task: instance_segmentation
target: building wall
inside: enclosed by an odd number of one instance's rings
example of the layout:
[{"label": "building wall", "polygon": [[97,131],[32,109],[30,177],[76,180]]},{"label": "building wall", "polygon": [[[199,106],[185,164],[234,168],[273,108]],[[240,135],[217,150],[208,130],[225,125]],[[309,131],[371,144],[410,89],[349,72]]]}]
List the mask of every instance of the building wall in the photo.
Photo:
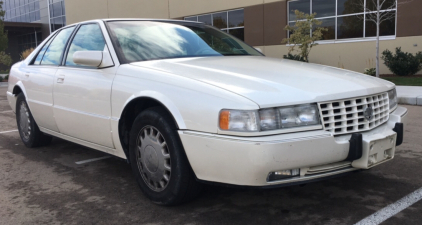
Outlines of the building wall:
[{"label": "building wall", "polygon": [[[288,52],[288,46],[282,44],[282,40],[288,36],[284,28],[287,24],[287,0],[281,0],[165,0],[67,0],[66,7],[67,24],[69,24],[86,20],[102,18],[163,18],[182,19],[189,16],[240,8],[244,8],[245,36],[245,42],[253,46],[260,47],[267,56],[280,58]],[[356,42],[321,44],[313,49],[310,55],[311,62],[362,72],[369,67],[375,67],[375,41],[365,41]],[[402,47],[402,50],[414,53],[422,50],[422,28],[420,24],[422,17],[420,10],[422,6],[422,0],[416,0],[399,6],[397,10],[397,31],[396,38],[391,40],[382,40],[380,46],[380,52],[386,49],[393,50],[397,47]],[[381,59],[381,74],[392,73],[383,65]],[[402,2],[407,0],[398,0]]]},{"label": "building wall", "polygon": [[70,24],[82,21],[95,19],[110,18],[162,18],[169,19],[169,4],[168,0],[73,0],[65,1],[66,10],[67,24]]},{"label": "building wall", "polygon": [[44,0],[39,0],[40,10],[40,21],[38,21],[44,25],[42,27],[43,39],[47,38],[50,34],[49,16],[48,7],[48,1]]}]

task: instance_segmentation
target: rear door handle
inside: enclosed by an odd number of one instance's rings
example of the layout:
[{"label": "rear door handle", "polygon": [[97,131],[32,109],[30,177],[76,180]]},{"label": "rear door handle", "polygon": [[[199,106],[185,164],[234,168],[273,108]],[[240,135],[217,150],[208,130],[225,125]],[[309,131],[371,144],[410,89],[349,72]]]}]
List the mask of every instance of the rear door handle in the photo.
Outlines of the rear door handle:
[{"label": "rear door handle", "polygon": [[25,73],[25,77],[27,77],[27,79],[30,75],[30,73]]},{"label": "rear door handle", "polygon": [[58,83],[63,83],[65,78],[65,75],[58,75],[57,82]]}]

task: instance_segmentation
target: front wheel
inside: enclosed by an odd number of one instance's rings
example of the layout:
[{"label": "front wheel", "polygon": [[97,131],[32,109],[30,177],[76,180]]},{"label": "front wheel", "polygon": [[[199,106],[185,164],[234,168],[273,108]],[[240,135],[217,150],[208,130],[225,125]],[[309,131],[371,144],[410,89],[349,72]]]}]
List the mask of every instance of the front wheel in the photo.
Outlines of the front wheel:
[{"label": "front wheel", "polygon": [[164,108],[158,107],[144,111],[138,115],[134,122],[130,135],[130,159],[132,170],[139,185],[144,194],[155,203],[163,205],[176,205],[191,200],[199,194],[200,190],[200,184],[196,182],[194,174],[189,164],[179,137],[177,133],[177,129],[171,117]]},{"label": "front wheel", "polygon": [[17,96],[16,109],[16,116],[17,124],[19,132],[21,139],[25,146],[30,148],[39,147],[51,144],[52,137],[44,134],[40,131],[38,126],[35,121],[30,111],[24,95],[21,93]]}]

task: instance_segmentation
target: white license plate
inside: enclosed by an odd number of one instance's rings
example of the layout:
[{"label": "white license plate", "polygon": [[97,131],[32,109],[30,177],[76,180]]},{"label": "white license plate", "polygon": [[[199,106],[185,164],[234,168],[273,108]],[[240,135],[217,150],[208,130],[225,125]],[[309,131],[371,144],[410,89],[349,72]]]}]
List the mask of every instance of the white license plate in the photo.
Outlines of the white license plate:
[{"label": "white license plate", "polygon": [[395,132],[390,132],[393,133],[385,137],[379,138],[363,138],[363,153],[361,158],[352,162],[352,166],[358,168],[367,169],[380,164],[384,162],[388,161],[394,158],[396,143],[397,135]]}]

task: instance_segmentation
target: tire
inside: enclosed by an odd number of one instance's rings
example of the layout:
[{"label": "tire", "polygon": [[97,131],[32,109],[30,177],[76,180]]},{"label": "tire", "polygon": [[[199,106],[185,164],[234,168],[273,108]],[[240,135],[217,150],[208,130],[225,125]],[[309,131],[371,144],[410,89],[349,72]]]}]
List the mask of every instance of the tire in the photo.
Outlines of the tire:
[{"label": "tire", "polygon": [[130,133],[129,154],[130,164],[136,180],[142,191],[150,200],[157,204],[169,206],[181,204],[189,201],[195,198],[201,192],[201,185],[197,182],[184,151],[183,146],[177,133],[177,128],[171,116],[163,107],[153,107],[142,112],[136,117]]},{"label": "tire", "polygon": [[35,121],[30,111],[24,95],[21,93],[17,95],[16,110],[16,117],[17,125],[22,142],[24,143],[26,147],[31,148],[39,147],[48,145],[51,143],[52,137],[44,134],[40,131],[38,126]]}]

